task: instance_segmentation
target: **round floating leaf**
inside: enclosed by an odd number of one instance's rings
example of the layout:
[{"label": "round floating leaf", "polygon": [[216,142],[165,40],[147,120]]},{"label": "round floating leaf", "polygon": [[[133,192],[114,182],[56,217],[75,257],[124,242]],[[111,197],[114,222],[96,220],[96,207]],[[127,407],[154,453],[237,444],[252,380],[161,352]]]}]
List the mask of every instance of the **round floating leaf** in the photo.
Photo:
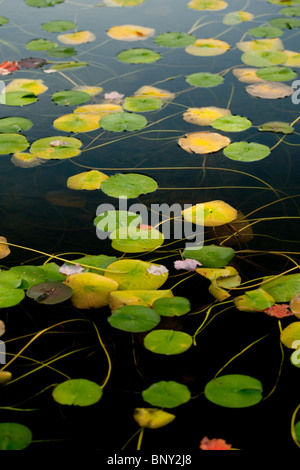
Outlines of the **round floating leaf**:
[{"label": "round floating leaf", "polygon": [[74,22],[62,20],[54,20],[52,21],[46,22],[41,25],[44,30],[48,32],[53,32],[57,33],[66,31],[71,30],[76,28],[76,24]]},{"label": "round floating leaf", "polygon": [[176,316],[180,316],[185,314],[189,312],[191,308],[188,298],[176,296],[171,298],[159,298],[153,302],[153,306],[158,313],[163,316],[170,316],[168,317]]},{"label": "round floating leaf", "polygon": [[153,28],[146,28],[141,26],[135,25],[130,25],[126,24],[121,26],[114,26],[106,31],[107,35],[112,38],[117,40],[128,41],[145,40],[150,37],[154,35],[155,31]]},{"label": "round floating leaf", "polygon": [[83,407],[92,405],[96,403],[101,399],[103,392],[102,388],[96,383],[92,381],[85,379],[71,379],[57,385],[54,389],[52,393],[53,399],[58,403],[64,405],[72,405],[79,406]]},{"label": "round floating leaf", "polygon": [[33,286],[28,289],[26,293],[28,297],[32,298],[39,303],[47,304],[48,305],[52,305],[63,302],[67,300],[72,296],[73,292],[71,288],[61,282],[45,282]]},{"label": "round floating leaf", "polygon": [[159,409],[151,408],[135,408],[133,416],[135,420],[139,425],[140,427],[145,428],[156,429],[165,426],[171,422],[175,419],[175,415],[172,414]]},{"label": "round floating leaf", "polygon": [[292,274],[288,275],[283,275],[275,279],[269,281],[262,284],[263,289],[269,293],[274,298],[276,302],[290,302],[294,298],[296,294],[300,292],[300,274]]},{"label": "round floating leaf", "polygon": [[54,42],[49,40],[43,39],[34,39],[26,44],[26,48],[30,50],[39,51],[43,50],[52,49],[56,47],[57,45],[58,44]]},{"label": "round floating leaf", "polygon": [[94,220],[94,225],[96,225],[97,229],[106,232],[113,232],[123,227],[136,226],[142,222],[142,219],[140,215],[132,212],[124,211],[118,211],[112,210],[110,211],[106,211],[98,215]]},{"label": "round floating leaf", "polygon": [[230,139],[220,134],[211,132],[204,131],[202,132],[196,132],[188,134],[178,140],[179,146],[189,153],[204,154],[215,152],[229,145],[230,143]]},{"label": "round floating leaf", "polygon": [[280,37],[283,33],[283,32],[280,28],[268,26],[260,26],[252,28],[247,32],[251,35],[254,36],[261,38],[275,38]]},{"label": "round floating leaf", "polygon": [[74,110],[74,113],[87,114],[95,114],[97,115],[99,120],[104,116],[109,114],[118,113],[122,113],[123,111],[122,107],[119,105],[111,103],[104,103],[100,104],[92,104],[81,106],[80,106]]},{"label": "round floating leaf", "polygon": [[[12,376],[11,372],[5,370],[1,370],[0,373],[0,386],[2,386],[6,384],[11,381],[12,377]],[[1,443],[0,445],[0,450],[1,448]]]},{"label": "round floating leaf", "polygon": [[274,99],[283,98],[292,95],[295,90],[291,87],[279,82],[265,82],[249,85],[246,88],[247,93],[253,96],[261,98],[270,99]]},{"label": "round floating leaf", "polygon": [[59,62],[61,63],[53,64],[52,63],[51,70],[57,70],[73,68],[77,68],[86,66],[89,64],[86,62]]},{"label": "round floating leaf", "polygon": [[275,18],[270,20],[269,22],[271,26],[276,27],[282,29],[291,29],[295,28],[300,27],[300,20],[295,18],[285,18],[279,17],[281,18]]},{"label": "round floating leaf", "polygon": [[300,16],[300,7],[288,7],[286,8],[282,8],[280,11],[281,14],[287,16]]},{"label": "round floating leaf", "polygon": [[226,375],[215,378],[206,384],[204,392],[206,398],[213,403],[223,407],[236,408],[242,408],[252,406],[258,403],[262,400],[262,385],[259,380],[249,376],[236,374]]},{"label": "round floating leaf", "polygon": [[148,331],[152,329],[159,324],[160,320],[160,316],[156,311],[151,308],[143,306],[135,305],[126,305],[114,311],[111,316],[108,317],[108,323],[115,328],[125,331],[135,333]]},{"label": "round floating leaf", "polygon": [[86,172],[85,172],[74,175],[68,178],[67,183],[67,187],[74,190],[92,190],[99,189],[101,185],[102,181],[108,178],[108,176],[101,172],[97,170],[91,170]]},{"label": "round floating leaf", "polygon": [[0,154],[10,154],[16,152],[20,152],[28,148],[29,144],[25,137],[22,135],[11,133],[2,133],[4,134],[0,134]]},{"label": "round floating leaf", "polygon": [[[8,243],[7,245],[7,240],[5,237],[1,236],[0,237],[0,259],[2,259],[8,256],[11,252]],[[0,322],[0,337],[1,335],[1,320]]]},{"label": "round floating leaf", "polygon": [[24,91],[14,91],[12,92],[7,92],[0,95],[0,104],[2,104],[10,106],[23,106],[28,105],[33,103],[37,100],[37,96],[33,93]]},{"label": "round floating leaf", "polygon": [[214,11],[217,10],[221,10],[227,7],[228,3],[223,0],[190,0],[188,4],[188,7],[192,9],[199,10],[210,10]]},{"label": "round floating leaf", "polygon": [[125,290],[121,291],[117,290],[118,291],[111,292],[109,296],[109,306],[112,311],[124,306],[125,305],[141,305],[149,307],[152,306],[155,300],[162,297],[166,297],[170,298],[174,296],[173,295],[171,290]]},{"label": "round floating leaf", "polygon": [[47,62],[47,60],[40,58],[35,58],[29,57],[31,58],[26,58],[19,61],[18,62],[19,67],[29,69],[34,69],[39,68],[46,64]]},{"label": "round floating leaf", "polygon": [[0,17],[0,26],[1,26],[9,22],[8,18],[1,16]]},{"label": "round floating leaf", "polygon": [[297,77],[297,73],[293,71],[289,68],[287,67],[273,66],[271,67],[266,67],[261,69],[256,72],[256,75],[260,78],[264,80],[274,81],[285,81],[292,80]]},{"label": "round floating leaf", "polygon": [[282,51],[284,47],[282,41],[278,38],[266,38],[262,39],[257,39],[250,41],[244,41],[236,43],[236,45],[241,51],[245,52],[249,51],[253,51],[254,53],[266,51]]},{"label": "round floating leaf", "polygon": [[139,96],[139,97],[143,96],[148,97],[157,98],[163,101],[167,101],[171,100],[175,98],[175,93],[170,92],[166,90],[151,86],[141,86],[134,94],[135,96]]},{"label": "round floating leaf", "polygon": [[199,225],[208,226],[218,226],[226,224],[231,222],[237,218],[237,210],[225,202],[221,200],[215,200],[204,203],[200,203],[193,206],[182,211],[183,216],[186,221]]},{"label": "round floating leaf", "polygon": [[209,125],[218,118],[222,116],[229,115],[231,114],[231,111],[227,109],[215,107],[188,108],[187,111],[183,115],[184,120],[193,124],[206,126]]},{"label": "round floating leaf", "polygon": [[21,279],[19,275],[15,273],[10,270],[1,270],[0,273],[0,287],[3,288],[16,288],[20,287],[21,283]]},{"label": "round floating leaf", "polygon": [[221,268],[229,264],[229,263],[233,258],[235,254],[235,250],[230,247],[211,245],[207,245],[200,248],[186,248],[183,252],[183,258],[194,259],[200,262],[204,267],[215,268]]},{"label": "round floating leaf", "polygon": [[290,124],[286,122],[276,121],[271,121],[260,125],[258,129],[261,131],[276,132],[280,132],[284,134],[289,134],[293,133],[294,129]]},{"label": "round floating leaf", "polygon": [[146,126],[148,120],[144,116],[136,114],[124,112],[121,113],[117,112],[118,113],[110,114],[103,116],[100,120],[100,126],[104,129],[110,131],[116,132],[129,131],[134,131],[139,130]]},{"label": "round floating leaf", "polygon": [[55,282],[64,281],[66,277],[66,276],[59,272],[59,266],[54,262],[49,262],[39,267],[45,272],[45,273],[47,277],[47,282]]},{"label": "round floating leaf", "polygon": [[17,152],[15,153],[14,153],[11,159],[11,162],[16,166],[18,166],[22,168],[30,168],[41,165],[41,164],[45,162],[45,161],[38,158],[29,153],[25,152]]},{"label": "round floating leaf", "polygon": [[238,132],[243,131],[247,129],[252,126],[252,125],[251,121],[244,117],[239,116],[235,115],[231,115],[229,116],[225,116],[218,118],[214,121],[211,124],[212,127],[218,130],[221,130],[229,132]]},{"label": "round floating leaf", "polygon": [[159,45],[165,47],[185,47],[189,45],[194,43],[197,39],[196,36],[192,35],[182,32],[166,32],[168,33],[164,33],[160,34],[154,38],[154,42]]},{"label": "round floating leaf", "polygon": [[285,328],[283,330],[281,333],[280,338],[281,342],[287,347],[293,349],[297,349],[300,339],[300,321],[297,321],[290,324]]},{"label": "round floating leaf", "polygon": [[48,88],[44,83],[43,80],[20,79],[19,79],[16,79],[12,81],[5,87],[5,93],[12,92],[24,92],[33,93],[36,95],[40,94],[45,92]]},{"label": "round floating leaf", "polygon": [[186,351],[191,347],[193,340],[192,336],[186,333],[167,329],[165,330],[155,330],[147,334],[144,340],[144,344],[145,348],[157,354],[172,355],[180,354]]},{"label": "round floating leaf", "polygon": [[151,385],[151,386],[142,392],[142,396],[144,400],[154,406],[158,406],[164,408],[173,408],[185,403],[189,401],[191,397],[191,394],[187,386],[174,381],[161,381]]},{"label": "round floating leaf", "polygon": [[233,69],[232,74],[238,78],[238,80],[244,83],[257,83],[263,81],[256,75],[256,71],[260,69],[257,68],[242,68],[238,69]]},{"label": "round floating leaf", "polygon": [[166,281],[168,277],[168,272],[165,272],[153,274],[151,272],[151,268],[160,268],[160,266],[156,264],[139,260],[129,259],[123,259],[110,264],[104,274],[105,277],[115,280],[119,285],[118,290],[155,290],[162,286]]},{"label": "round floating leaf", "polygon": [[94,41],[96,37],[94,34],[89,31],[77,31],[77,32],[60,35],[57,38],[61,43],[73,45],[87,43]]},{"label": "round floating leaf", "polygon": [[286,56],[287,54],[287,59],[285,63],[283,65],[292,67],[296,67],[299,68],[300,66],[300,53],[292,51],[286,50],[285,49]]},{"label": "round floating leaf", "polygon": [[150,98],[144,97],[146,98],[138,97],[128,97],[124,99],[123,108],[128,111],[139,112],[145,112],[149,111],[156,110],[162,107],[163,103],[160,99],[154,98]]},{"label": "round floating leaf", "polygon": [[274,65],[278,65],[283,63],[287,60],[287,56],[285,52],[278,50],[268,50],[270,51],[262,50],[256,51],[249,51],[242,54],[241,59],[244,63],[251,66],[260,67],[266,67]]},{"label": "round floating leaf", "polygon": [[66,279],[65,284],[72,288],[73,294],[71,298],[72,304],[77,308],[82,309],[99,308],[108,305],[108,296],[111,291],[118,289],[118,283],[112,279],[92,272],[84,272],[82,273],[69,275]]},{"label": "round floating leaf", "polygon": [[200,73],[195,73],[191,74],[186,77],[186,81],[191,85],[199,87],[214,87],[223,83],[224,79],[221,75],[207,72],[198,72]]},{"label": "round floating leaf", "polygon": [[62,46],[58,47],[55,47],[47,50],[46,52],[48,56],[58,58],[64,58],[70,56],[76,55],[76,50],[72,47],[67,47]]},{"label": "round floating leaf", "polygon": [[133,64],[144,63],[151,63],[156,61],[160,59],[162,57],[159,53],[149,49],[141,48],[134,48],[132,49],[124,50],[117,55],[117,57],[120,61]]},{"label": "round floating leaf", "polygon": [[250,13],[243,11],[236,11],[228,13],[224,16],[222,23],[228,25],[235,25],[243,22],[250,21],[252,20],[254,16]]},{"label": "round floating leaf", "polygon": [[89,94],[91,96],[95,96],[102,92],[103,90],[103,88],[102,87],[92,86],[87,86],[83,85],[81,86],[77,86],[72,89],[75,91],[82,91]]},{"label": "round floating leaf", "polygon": [[164,241],[164,237],[162,233],[157,230],[153,228],[141,228],[134,226],[129,227],[123,227],[111,233],[110,237],[112,240],[112,248],[119,251],[126,253],[133,253],[153,251],[162,245]]},{"label": "round floating leaf", "polygon": [[53,121],[53,126],[57,129],[61,131],[70,132],[86,132],[95,130],[100,127],[99,121],[99,117],[97,114],[79,113],[72,113],[61,116]]},{"label": "round floating leaf", "polygon": [[11,133],[29,130],[33,125],[32,121],[26,118],[18,117],[7,117],[5,118],[1,118],[0,121],[0,132],[5,133]]},{"label": "round floating leaf", "polygon": [[251,143],[247,142],[234,142],[226,147],[223,151],[225,156],[233,160],[239,161],[250,162],[260,160],[267,157],[270,153],[270,148],[265,145],[252,142]]},{"label": "round floating leaf", "polygon": [[197,56],[215,56],[220,55],[224,53],[230,49],[230,45],[226,42],[216,39],[211,38],[207,39],[198,39],[192,44],[186,47],[185,51],[189,54]]},{"label": "round floating leaf", "polygon": [[47,277],[44,271],[40,267],[36,266],[25,265],[23,266],[17,266],[10,268],[10,272],[19,276],[21,281],[20,288],[27,289],[35,285],[46,281]]},{"label": "round floating leaf", "polygon": [[25,0],[25,3],[29,6],[40,8],[49,7],[51,7],[64,2],[64,0]]},{"label": "round floating leaf", "polygon": [[32,440],[32,433],[29,428],[21,424],[12,422],[2,422],[0,425],[0,450],[21,450],[29,446]]},{"label": "round floating leaf", "polygon": [[102,191],[109,196],[117,198],[136,198],[142,194],[151,193],[157,189],[157,184],[155,180],[150,177],[143,175],[131,173],[126,174],[116,174],[111,176],[102,183],[101,188]]},{"label": "round floating leaf", "polygon": [[0,308],[5,308],[14,306],[18,304],[24,299],[25,295],[25,294],[24,290],[16,288],[10,288],[0,284]]},{"label": "round floating leaf", "polygon": [[80,154],[80,148],[82,144],[80,140],[75,138],[58,136],[53,136],[36,140],[31,146],[30,151],[33,155],[42,159],[60,159],[71,158]]},{"label": "round floating leaf", "polygon": [[77,105],[86,102],[90,100],[90,95],[87,93],[80,91],[70,91],[66,90],[68,91],[61,91],[57,92],[52,95],[52,99],[56,104],[64,106],[69,105]]}]

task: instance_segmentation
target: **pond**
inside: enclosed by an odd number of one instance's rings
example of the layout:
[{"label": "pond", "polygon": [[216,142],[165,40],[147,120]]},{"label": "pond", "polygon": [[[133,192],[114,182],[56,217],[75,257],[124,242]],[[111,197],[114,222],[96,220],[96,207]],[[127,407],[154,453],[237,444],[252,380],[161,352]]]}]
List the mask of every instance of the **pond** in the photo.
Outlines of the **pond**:
[{"label": "pond", "polygon": [[201,462],[203,450],[292,451],[300,448],[299,347],[300,343],[299,154],[300,53],[299,48],[300,0],[99,0],[1,0],[0,5],[1,86],[0,103],[0,259],[0,450],[22,450],[26,453],[76,449],[97,451],[105,463],[115,455],[181,454],[180,464],[190,464],[188,455]]}]

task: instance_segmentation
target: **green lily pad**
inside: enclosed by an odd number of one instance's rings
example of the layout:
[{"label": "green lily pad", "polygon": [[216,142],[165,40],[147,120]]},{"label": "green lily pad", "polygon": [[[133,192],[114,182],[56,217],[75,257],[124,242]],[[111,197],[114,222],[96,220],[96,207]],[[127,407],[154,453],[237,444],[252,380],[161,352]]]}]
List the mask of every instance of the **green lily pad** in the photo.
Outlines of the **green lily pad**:
[{"label": "green lily pad", "polygon": [[207,72],[198,72],[200,73],[195,73],[191,74],[186,77],[186,80],[190,85],[198,87],[214,87],[219,85],[223,83],[224,79],[221,75]]},{"label": "green lily pad", "polygon": [[109,196],[117,198],[136,198],[142,194],[151,193],[157,189],[157,184],[155,180],[150,177],[144,175],[130,173],[126,174],[116,174],[111,176],[102,182],[101,186],[101,190]]},{"label": "green lily pad", "polygon": [[[129,259],[122,259],[110,264],[104,274],[106,276],[116,281],[119,285],[118,290],[155,290],[162,286],[166,281],[168,277],[168,272],[162,269],[159,265],[141,260]],[[154,273],[152,272],[154,268],[158,271]]]},{"label": "green lily pad", "polygon": [[274,65],[279,65],[283,63],[287,60],[288,56],[284,51],[274,50],[267,51],[249,51],[242,54],[241,59],[245,64],[256,67],[266,67]]},{"label": "green lily pad", "polygon": [[253,19],[253,15],[247,12],[243,11],[235,11],[233,12],[227,13],[222,20],[223,24],[228,25],[234,25],[242,23],[247,21],[251,21]]},{"label": "green lily pad", "polygon": [[300,20],[295,18],[285,18],[279,17],[281,18],[275,18],[270,20],[269,23],[271,26],[280,28],[281,29],[291,29],[295,28],[300,27]]},{"label": "green lily pad", "polygon": [[229,247],[213,245],[207,245],[200,248],[188,248],[184,249],[183,253],[183,257],[189,259],[194,259],[200,262],[204,267],[215,268],[221,268],[227,265],[233,258],[235,254],[235,250],[233,248]]},{"label": "green lily pad", "polygon": [[90,100],[90,98],[91,98],[89,94],[81,91],[71,91],[65,90],[67,91],[60,91],[53,94],[52,97],[53,102],[59,105],[63,106],[72,105],[76,105],[84,103]]},{"label": "green lily pad", "polygon": [[130,131],[134,131],[139,130],[143,128],[147,125],[147,120],[144,116],[132,113],[123,112],[110,114],[104,116],[100,119],[99,124],[102,128],[106,130],[115,132]]},{"label": "green lily pad", "polygon": [[61,383],[57,385],[54,389],[52,393],[53,399],[58,403],[64,405],[72,405],[79,406],[83,407],[92,405],[96,403],[101,399],[103,392],[102,388],[96,383],[92,381],[86,379],[82,379],[71,379]]},{"label": "green lily pad", "polygon": [[11,92],[7,92],[0,95],[0,104],[6,105],[9,106],[23,106],[28,105],[33,103],[37,100],[37,96],[35,94],[31,92],[21,91],[15,91]]},{"label": "green lily pad", "polygon": [[2,285],[0,285],[0,308],[5,308],[14,306],[18,304],[24,299],[25,295],[25,291],[21,289],[15,288],[9,288]]},{"label": "green lily pad", "polygon": [[292,80],[297,77],[297,73],[290,69],[289,67],[271,66],[272,67],[268,67],[262,68],[256,71],[256,75],[260,78],[264,80],[275,81],[285,81]]},{"label": "green lily pad", "polygon": [[108,321],[112,327],[125,331],[135,333],[148,331],[152,329],[159,324],[160,320],[160,315],[153,309],[145,306],[133,305],[125,305],[114,311],[111,316],[108,317]]},{"label": "green lily pad", "polygon": [[8,288],[16,288],[20,287],[22,281],[21,280],[21,276],[20,278],[19,274],[14,272],[10,269],[8,270],[1,270],[0,273],[0,287],[3,288],[7,287]]},{"label": "green lily pad", "polygon": [[145,112],[149,111],[156,110],[162,107],[163,103],[160,99],[154,98],[132,97],[127,97],[124,101],[122,106],[126,111],[137,112]]},{"label": "green lily pad", "polygon": [[150,49],[140,48],[134,48],[132,49],[128,49],[121,52],[117,55],[117,57],[120,61],[132,64],[149,63],[155,62],[161,58],[161,54]]},{"label": "green lily pad", "polygon": [[31,430],[27,427],[19,423],[11,422],[2,422],[0,425],[0,450],[21,450],[29,446],[32,440],[32,434]]},{"label": "green lily pad", "polygon": [[84,267],[86,271],[98,274],[104,274],[104,270],[112,263],[118,260],[115,256],[109,256],[101,254],[102,255],[89,255],[73,260],[73,262],[77,263]]},{"label": "green lily pad", "polygon": [[54,262],[50,262],[46,264],[39,267],[42,269],[46,275],[47,277],[47,282],[55,282],[64,281],[66,277],[65,275],[59,272],[59,265]]},{"label": "green lily pad", "polygon": [[76,55],[76,50],[72,47],[58,46],[60,47],[54,47],[49,49],[48,48],[46,52],[48,56],[58,58],[63,58],[71,56]]},{"label": "green lily pad", "polygon": [[109,306],[112,312],[113,311],[125,305],[141,305],[151,307],[156,299],[163,297],[173,297],[172,290],[144,290],[140,289],[138,290],[117,290],[109,294]]},{"label": "green lily pad", "polygon": [[144,340],[144,344],[145,348],[157,354],[172,355],[180,354],[186,351],[191,347],[193,340],[192,336],[186,333],[178,331],[166,329],[167,330],[155,330],[147,334]]},{"label": "green lily pad", "polygon": [[158,35],[154,38],[154,42],[159,45],[165,47],[185,47],[189,45],[194,43],[197,39],[196,36],[192,35],[182,32],[166,32],[168,33],[163,33]]},{"label": "green lily pad", "polygon": [[10,272],[20,277],[21,282],[20,287],[23,289],[27,289],[35,285],[46,281],[47,277],[44,271],[38,266],[25,265],[23,266],[17,266],[10,268]]},{"label": "green lily pad", "polygon": [[96,225],[97,229],[101,230],[105,232],[113,232],[123,227],[136,226],[142,222],[142,219],[140,215],[132,212],[124,211],[116,211],[112,210],[110,211],[106,211],[97,216],[94,220],[94,225]]},{"label": "green lily pad", "polygon": [[180,316],[185,314],[189,312],[191,308],[189,300],[184,297],[176,296],[171,298],[160,298],[155,300],[153,304],[154,309],[162,316],[166,316],[170,317],[175,316]]},{"label": "green lily pad", "polygon": [[294,129],[290,124],[286,122],[276,121],[272,121],[263,124],[258,127],[259,131],[278,132],[280,132],[284,134],[289,134],[293,133]]},{"label": "green lily pad", "polygon": [[289,275],[283,275],[268,282],[262,284],[262,288],[267,292],[274,298],[276,302],[290,302],[294,298],[296,294],[300,292],[300,274],[291,274]]},{"label": "green lily pad", "polygon": [[[300,0],[285,0],[284,3],[286,5],[293,6],[291,5],[296,5],[300,3]],[[268,2],[273,4],[282,5],[282,0],[267,0]]]},{"label": "green lily pad", "polygon": [[73,68],[78,68],[87,66],[89,64],[86,62],[61,62],[57,64],[52,64],[51,69],[55,70],[59,70]]},{"label": "green lily pad", "polygon": [[299,421],[295,424],[294,429],[295,435],[298,442],[300,443],[300,421]]},{"label": "green lily pad", "polygon": [[64,2],[64,0],[25,0],[25,3],[29,6],[40,8],[49,7],[51,7]]},{"label": "green lily pad", "polygon": [[257,379],[249,376],[236,374],[226,375],[215,378],[206,384],[204,392],[206,398],[213,403],[223,407],[234,408],[242,408],[252,406],[258,403],[262,400],[262,383]]},{"label": "green lily pad", "polygon": [[270,153],[270,148],[265,145],[252,142],[251,143],[245,142],[235,142],[228,145],[223,151],[225,156],[233,160],[246,162],[250,162],[260,160],[267,157]]},{"label": "green lily pad", "polygon": [[112,248],[119,251],[126,253],[133,253],[153,251],[162,245],[164,241],[164,237],[162,233],[157,230],[153,228],[140,228],[136,226],[132,226],[128,227],[123,227],[111,233],[110,237],[112,240]]},{"label": "green lily pad", "polygon": [[228,116],[223,116],[219,118],[218,118],[211,123],[211,126],[216,129],[225,131],[230,132],[238,132],[243,131],[251,127],[252,125],[251,121],[248,119],[244,117],[236,115],[230,115]]},{"label": "green lily pad", "polygon": [[[296,320],[296,322],[291,323],[286,327],[283,329],[280,335],[280,340],[286,347],[297,350],[298,341],[300,341],[300,322]],[[295,346],[295,342],[297,342],[296,344]]]},{"label": "green lily pad", "polygon": [[44,159],[62,159],[71,158],[80,154],[80,148],[82,144],[80,140],[75,138],[58,136],[54,136],[37,140],[31,145],[30,152],[37,157]]},{"label": "green lily pad", "polygon": [[0,26],[1,26],[8,23],[9,21],[9,19],[5,17],[1,16],[0,17]]},{"label": "green lily pad", "polygon": [[16,117],[12,116],[14,117],[10,117],[2,118],[0,120],[0,132],[7,133],[11,133],[29,130],[33,125],[32,121],[26,118],[20,117]]},{"label": "green lily pad", "polygon": [[39,284],[34,285],[27,290],[26,295],[30,298],[34,299],[36,302],[49,305],[54,305],[65,301],[69,299],[74,294],[71,288],[61,282],[44,282]]},{"label": "green lily pad", "polygon": [[289,16],[300,16],[300,7],[286,7],[288,8],[283,8],[279,11],[282,15]]},{"label": "green lily pad", "polygon": [[26,48],[30,50],[39,51],[51,49],[55,48],[57,45],[58,44],[50,40],[44,39],[34,39],[26,44]]},{"label": "green lily pad", "polygon": [[0,134],[0,154],[11,154],[16,152],[20,152],[28,148],[29,144],[25,137],[22,135],[11,133],[2,133],[4,134]]},{"label": "green lily pad", "polygon": [[185,403],[189,401],[191,397],[191,394],[187,386],[174,381],[161,381],[151,385],[151,386],[142,392],[142,396],[144,400],[154,406],[158,406],[164,408],[173,408]]},{"label": "green lily pad", "polygon": [[245,294],[234,299],[234,303],[236,308],[241,311],[263,311],[268,308],[272,307],[275,304],[275,300],[272,295],[271,295],[263,289],[259,287],[259,289],[249,291],[245,293]]},{"label": "green lily pad", "polygon": [[248,30],[248,33],[253,36],[261,38],[275,38],[280,37],[283,33],[283,32],[280,28],[268,26],[257,26],[259,27],[255,27]]},{"label": "green lily pad", "polygon": [[44,30],[48,32],[53,32],[57,33],[66,31],[71,30],[76,28],[76,24],[74,22],[62,20],[54,20],[52,21],[46,22],[41,25]]}]

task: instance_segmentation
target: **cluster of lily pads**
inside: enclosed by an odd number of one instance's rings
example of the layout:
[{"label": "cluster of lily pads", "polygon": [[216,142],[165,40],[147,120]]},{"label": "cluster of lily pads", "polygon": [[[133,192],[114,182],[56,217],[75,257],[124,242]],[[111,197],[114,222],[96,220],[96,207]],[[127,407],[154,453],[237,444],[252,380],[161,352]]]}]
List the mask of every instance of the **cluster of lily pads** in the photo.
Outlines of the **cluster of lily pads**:
[{"label": "cluster of lily pads", "polygon": [[[186,332],[160,326],[163,317],[180,317],[192,313],[189,298],[174,295],[175,285],[167,290],[162,288],[169,278],[169,269],[164,265],[140,259],[122,257],[126,254],[152,252],[164,244],[164,235],[154,227],[145,226],[137,213],[110,211],[96,216],[93,223],[97,228],[110,234],[113,249],[124,254],[120,258],[103,254],[82,256],[71,260],[53,255],[42,265],[24,265],[0,269],[0,308],[5,309],[16,306],[24,300],[50,305],[68,302],[75,308],[84,310],[105,308],[109,310],[107,321],[111,327],[131,334],[144,333],[143,346],[153,354],[175,356],[197,346],[196,337],[204,327],[212,307],[227,302],[242,312],[261,312],[280,319],[290,315],[295,320],[282,330],[280,340],[285,347],[292,350],[291,364],[299,369],[300,321],[300,274],[286,274],[261,278],[256,289],[244,289],[244,294],[236,295],[234,290],[242,287],[242,277],[234,266],[235,251],[232,247],[210,244],[197,248],[181,249],[182,259],[175,261],[174,268],[193,272],[210,281],[209,292],[214,300],[206,318],[192,336]],[[51,99],[58,106],[74,106],[73,112],[56,118],[53,123],[55,129],[68,133],[92,132],[100,128],[107,132],[137,132],[151,125],[142,113],[160,110],[172,103],[177,94],[146,84],[128,98],[116,92],[104,94],[99,104],[87,103],[104,92],[101,87],[87,86],[58,91],[52,94]],[[300,26],[300,20],[292,18],[300,15],[297,0],[286,0],[280,13],[285,17],[270,20],[269,25],[253,28],[247,34],[257,38],[237,43],[237,48],[243,52],[241,59],[243,63],[255,68],[233,68],[233,75],[246,84],[246,92],[255,98],[276,99],[290,96],[294,89],[280,82],[293,80],[297,75],[290,67],[300,67],[300,53],[285,50],[280,37],[285,30]],[[179,137],[176,143],[188,153],[207,155],[222,150],[229,159],[250,162],[260,160],[268,156],[272,150],[268,146],[248,141],[231,142],[229,137],[210,131],[243,132],[254,124],[246,117],[233,114],[229,108],[208,107],[188,108],[183,114],[183,119],[192,125],[205,126],[210,130],[193,132]],[[67,159],[81,155],[81,139],[64,135],[46,137],[30,143],[20,132],[27,132],[34,123],[23,117],[0,118],[0,154],[13,154],[12,163],[24,168],[38,165],[50,159]],[[142,429],[162,427],[172,422],[177,416],[167,411],[186,403],[193,397],[188,386],[175,381],[158,381],[141,391],[142,400],[153,407],[135,408],[133,417]],[[159,186],[154,179],[142,174],[129,173],[108,175],[96,169],[69,176],[66,185],[73,190],[99,190],[111,198],[134,198],[156,191]],[[113,39],[123,41],[145,40],[153,36],[157,47],[169,48],[184,47],[187,53],[196,56],[220,55],[230,50],[230,44],[213,38],[199,39],[190,33],[168,32],[155,36],[155,29],[132,25],[122,25],[109,28],[106,34]],[[218,374],[204,386],[205,399],[216,405],[229,408],[243,408],[255,405],[263,399],[263,383],[254,377],[241,374]],[[233,224],[234,234],[246,239],[250,222],[233,207],[223,201],[213,200],[196,204],[182,213],[184,219],[193,224],[216,229]],[[41,38],[28,42],[27,50],[44,51],[47,56],[57,58],[73,57],[77,52],[71,46],[94,41],[97,37],[90,31],[65,32],[76,28],[75,23],[57,20],[41,25],[46,32],[60,33],[57,39],[63,45]],[[53,400],[62,405],[91,406],[102,398],[107,380],[101,385],[85,378],[70,379],[55,386],[52,392]],[[40,95],[48,90],[43,80],[19,79],[9,82],[0,96],[1,106],[23,106],[35,103]],[[0,423],[0,449],[23,449],[33,440],[30,429],[19,423]],[[150,49],[134,48],[122,51],[116,56],[120,61],[131,64],[153,63],[163,55]],[[216,74],[200,71],[186,76],[186,82],[193,87],[205,88],[218,86],[223,83],[228,70]],[[229,5],[223,0],[191,0],[187,7],[197,10],[223,10]],[[260,123],[258,130],[293,134],[293,123],[275,122]],[[40,62],[33,58],[41,72],[56,73],[63,69],[86,66],[84,62],[60,62],[49,69],[42,69],[50,61]],[[240,11],[227,13],[222,21],[226,26],[253,20],[251,13]],[[105,0],[103,5],[119,7],[141,5],[145,0]],[[24,0],[28,6],[42,8],[64,3],[64,0]],[[0,385],[8,385],[13,377],[5,365],[0,371]],[[9,241],[0,237],[0,259],[10,255]],[[300,420],[293,425],[294,440],[300,447]],[[4,324],[0,325],[0,334],[5,332]],[[19,72],[17,66],[7,73]],[[205,214],[199,225],[199,213]],[[271,3],[282,4],[279,0],[270,0]]]}]

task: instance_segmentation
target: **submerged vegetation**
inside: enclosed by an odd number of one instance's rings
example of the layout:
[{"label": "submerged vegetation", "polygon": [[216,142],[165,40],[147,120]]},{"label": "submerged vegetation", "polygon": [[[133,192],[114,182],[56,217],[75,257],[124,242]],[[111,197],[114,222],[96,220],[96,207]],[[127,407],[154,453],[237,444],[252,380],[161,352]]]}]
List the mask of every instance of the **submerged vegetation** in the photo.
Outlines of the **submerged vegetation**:
[{"label": "submerged vegetation", "polygon": [[[300,360],[299,183],[297,89],[299,85],[300,51],[292,50],[299,39],[300,0],[258,0],[251,2],[212,0],[171,1],[145,0],[105,0],[98,4],[64,0],[18,0],[25,19],[25,25],[10,17],[0,16],[1,42],[3,88],[0,97],[1,215],[0,260],[0,450],[67,448],[75,443],[99,450],[143,449],[220,450],[270,450],[276,445],[294,449],[300,448],[300,400],[297,388]],[[190,224],[194,232],[177,237],[176,223]],[[167,27],[156,17],[159,7],[166,16]],[[169,23],[177,29],[183,23],[184,31],[169,31]],[[29,52],[39,57],[26,57]]]}]

